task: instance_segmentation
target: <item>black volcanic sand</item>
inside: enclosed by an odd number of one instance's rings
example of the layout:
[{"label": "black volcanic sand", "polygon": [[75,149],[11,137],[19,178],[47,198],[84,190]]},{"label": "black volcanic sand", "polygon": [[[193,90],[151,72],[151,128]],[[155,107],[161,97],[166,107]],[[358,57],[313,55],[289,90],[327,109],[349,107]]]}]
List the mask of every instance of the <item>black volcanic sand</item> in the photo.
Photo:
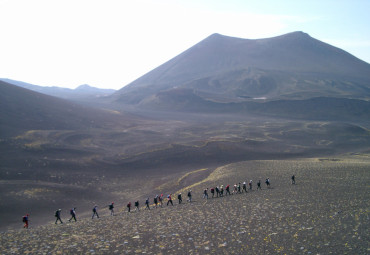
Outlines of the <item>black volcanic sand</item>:
[{"label": "black volcanic sand", "polygon": [[[32,221],[29,229],[24,229],[2,232],[0,250],[1,254],[184,254],[370,254],[369,237],[370,188],[368,184],[370,171],[370,157],[357,155],[350,158],[322,158],[294,160],[285,160],[249,161],[231,164],[218,168],[206,178],[183,189],[183,195],[188,188],[192,188],[194,202],[179,205],[175,199],[173,206],[136,212],[128,214],[122,207],[117,216],[110,216],[107,209],[100,209],[101,219],[84,218],[75,223],[70,223],[65,219],[65,224],[59,226],[52,223],[38,227],[32,227]],[[246,193],[206,200],[202,199],[202,188],[245,181],[254,180],[253,190]],[[263,181],[269,176],[272,188],[267,188]],[[262,190],[256,190],[256,183],[260,178],[262,182]],[[290,184],[290,178],[293,173],[296,177],[296,185]],[[67,217],[67,212],[62,216]]]}]

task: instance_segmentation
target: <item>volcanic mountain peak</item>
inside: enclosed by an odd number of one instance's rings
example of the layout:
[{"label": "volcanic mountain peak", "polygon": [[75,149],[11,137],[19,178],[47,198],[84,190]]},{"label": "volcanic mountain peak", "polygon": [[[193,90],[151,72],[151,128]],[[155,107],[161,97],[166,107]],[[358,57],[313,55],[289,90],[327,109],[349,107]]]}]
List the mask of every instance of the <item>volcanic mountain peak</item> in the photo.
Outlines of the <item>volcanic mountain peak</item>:
[{"label": "volcanic mountain peak", "polygon": [[191,89],[198,95],[207,95],[207,99],[213,100],[227,95],[227,101],[235,101],[241,98],[267,97],[271,99],[279,99],[283,98],[298,99],[322,96],[344,96],[362,98],[357,95],[368,95],[368,85],[370,81],[370,65],[363,61],[340,49],[318,40],[303,32],[299,31],[271,38],[257,39],[244,39],[221,35],[216,33],[211,35],[192,47],[118,91],[114,96],[116,100],[122,103],[135,104],[145,101],[149,102],[148,98],[153,98],[162,91],[178,88],[186,88]]}]

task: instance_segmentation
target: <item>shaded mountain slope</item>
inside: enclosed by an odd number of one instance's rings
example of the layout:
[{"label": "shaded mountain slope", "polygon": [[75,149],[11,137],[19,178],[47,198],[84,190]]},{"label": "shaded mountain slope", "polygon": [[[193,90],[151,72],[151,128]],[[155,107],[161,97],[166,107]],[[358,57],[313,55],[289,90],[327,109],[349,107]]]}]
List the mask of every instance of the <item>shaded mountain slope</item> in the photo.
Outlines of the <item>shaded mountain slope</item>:
[{"label": "shaded mountain slope", "polygon": [[89,108],[67,101],[28,90],[0,81],[0,133],[2,138],[18,134],[25,131],[32,130],[70,130],[96,128],[102,128],[116,125],[119,123],[128,125],[130,121],[134,121],[136,118],[127,114],[126,115],[107,111]]}]

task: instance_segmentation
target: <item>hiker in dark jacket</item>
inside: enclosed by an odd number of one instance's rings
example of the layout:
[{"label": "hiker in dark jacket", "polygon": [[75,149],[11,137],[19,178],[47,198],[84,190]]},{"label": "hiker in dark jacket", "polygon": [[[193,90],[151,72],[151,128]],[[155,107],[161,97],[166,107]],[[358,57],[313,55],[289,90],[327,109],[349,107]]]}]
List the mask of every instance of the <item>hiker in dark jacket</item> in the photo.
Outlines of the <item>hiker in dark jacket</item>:
[{"label": "hiker in dark jacket", "polygon": [[158,200],[159,196],[157,194],[154,198],[154,201],[153,199],[156,209],[158,205]]},{"label": "hiker in dark jacket", "polygon": [[98,207],[96,204],[92,210],[93,211],[92,220],[96,214],[97,218],[99,218],[99,216],[97,211],[97,207]]},{"label": "hiker in dark jacket", "polygon": [[150,210],[150,205],[149,198],[147,198],[145,202],[146,206],[147,209]]},{"label": "hiker in dark jacket", "polygon": [[28,226],[29,218],[29,214],[25,214],[27,215],[23,216],[22,220],[24,224],[24,227],[22,228],[28,228],[29,224]]},{"label": "hiker in dark jacket", "polygon": [[58,221],[59,220],[62,225],[63,223],[61,219],[61,209],[58,209],[55,213],[56,220],[55,223],[56,225]]},{"label": "hiker in dark jacket", "polygon": [[178,194],[178,199],[180,205],[182,202],[182,197],[181,193]]},{"label": "hiker in dark jacket", "polygon": [[135,204],[135,211],[140,211],[139,206],[139,201],[136,201]]},{"label": "hiker in dark jacket", "polygon": [[76,208],[72,208],[70,211],[71,217],[69,220],[70,223],[72,219],[74,219],[76,223],[77,219],[76,221],[76,211],[75,213]]},{"label": "hiker in dark jacket", "polygon": [[192,200],[192,192],[190,189],[187,195],[188,196],[188,200],[191,204]]},{"label": "hiker in dark jacket", "polygon": [[113,202],[108,206],[110,211],[111,211],[111,215],[115,216],[114,215],[114,202]]}]

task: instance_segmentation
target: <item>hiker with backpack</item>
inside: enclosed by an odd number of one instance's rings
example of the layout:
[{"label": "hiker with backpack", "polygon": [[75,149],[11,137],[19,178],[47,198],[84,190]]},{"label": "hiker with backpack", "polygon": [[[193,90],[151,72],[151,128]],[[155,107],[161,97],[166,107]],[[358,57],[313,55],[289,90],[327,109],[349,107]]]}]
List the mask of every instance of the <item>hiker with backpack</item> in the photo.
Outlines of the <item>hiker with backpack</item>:
[{"label": "hiker with backpack", "polygon": [[268,188],[270,188],[270,181],[268,177],[265,182]]},{"label": "hiker with backpack", "polygon": [[[223,197],[224,190],[223,185],[221,185],[220,190],[220,197]],[[230,192],[229,193],[230,195]]]},{"label": "hiker with backpack", "polygon": [[29,214],[27,214],[23,216],[22,219],[22,220],[24,224],[23,228],[27,228],[28,229],[29,224],[28,226],[29,218]]},{"label": "hiker with backpack", "polygon": [[138,211],[140,211],[139,206],[139,201],[136,201],[135,204],[135,212]]},{"label": "hiker with backpack", "polygon": [[58,220],[59,220],[62,225],[63,223],[61,219],[61,209],[57,209],[59,210],[56,210],[55,215],[56,219],[55,224],[57,224]]},{"label": "hiker with backpack", "polygon": [[69,220],[70,223],[72,219],[74,219],[76,223],[77,219],[76,221],[76,211],[75,213],[76,208],[72,208],[70,211],[71,217]]},{"label": "hiker with backpack", "polygon": [[249,183],[249,189],[252,190],[252,182],[254,181],[250,180]]},{"label": "hiker with backpack", "polygon": [[193,191],[189,190],[187,196],[188,196],[188,200],[191,204],[192,200],[192,192]]},{"label": "hiker with backpack", "polygon": [[215,189],[216,193],[216,197],[219,197],[220,190],[218,186],[216,186]]},{"label": "hiker with backpack", "polygon": [[247,190],[246,183],[244,180],[243,185],[243,192],[244,190],[247,194]]},{"label": "hiker with backpack", "polygon": [[182,194],[180,193],[178,195],[178,199],[180,205],[182,202]]},{"label": "hiker with backpack", "polygon": [[108,204],[109,209],[111,212],[111,216],[114,216],[114,202],[112,202],[109,206]]},{"label": "hiker with backpack", "polygon": [[230,190],[230,185],[227,185],[225,191],[226,189],[226,192],[225,197],[227,194],[231,195]]},{"label": "hiker with backpack", "polygon": [[203,198],[209,199],[208,198],[208,188],[206,188],[205,190],[204,188]]},{"label": "hiker with backpack", "polygon": [[172,197],[172,194],[170,194],[167,196],[168,201],[167,202],[167,206],[168,206],[170,202],[173,207]]},{"label": "hiker with backpack", "polygon": [[93,211],[92,220],[96,214],[97,218],[99,218],[99,216],[97,211],[97,207],[98,207],[96,204],[92,210]]}]

